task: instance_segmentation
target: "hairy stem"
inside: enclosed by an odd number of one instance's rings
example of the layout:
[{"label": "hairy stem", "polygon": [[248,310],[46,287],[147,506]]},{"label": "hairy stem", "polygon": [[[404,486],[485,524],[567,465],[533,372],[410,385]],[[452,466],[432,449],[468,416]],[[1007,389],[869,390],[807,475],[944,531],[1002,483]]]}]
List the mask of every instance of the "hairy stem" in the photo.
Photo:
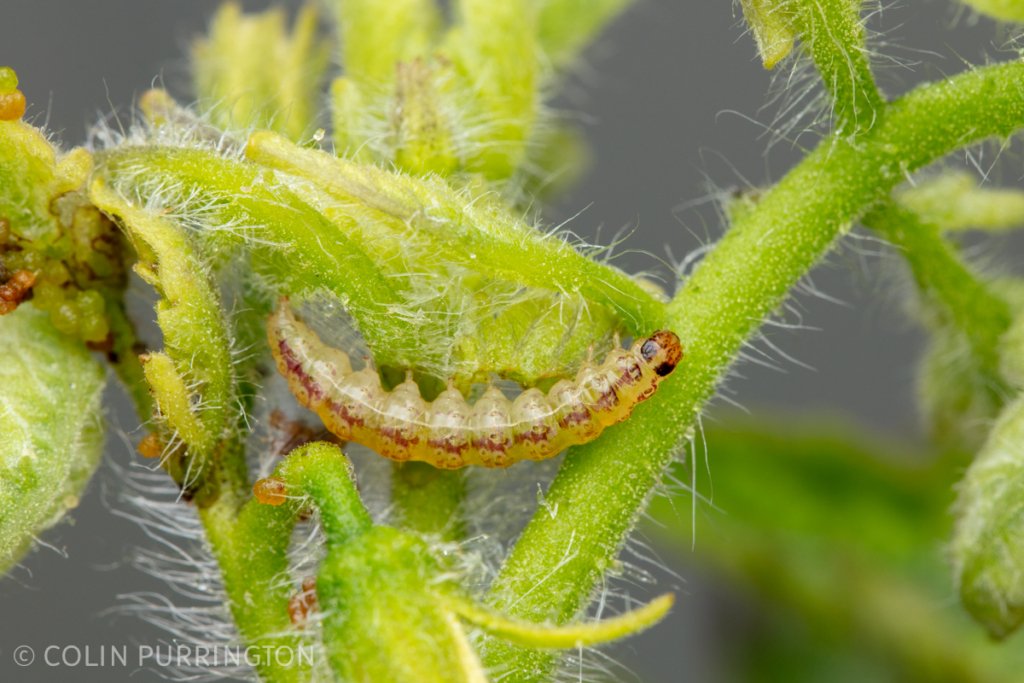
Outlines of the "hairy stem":
[{"label": "hairy stem", "polygon": [[[223,496],[199,513],[214,555],[218,562],[232,615],[246,645],[258,647],[285,647],[295,654],[303,641],[302,633],[294,628],[289,615],[289,600],[297,589],[287,578],[289,574],[288,550],[294,527],[309,500],[318,512],[329,547],[338,547],[370,528],[372,522],[360,499],[351,476],[349,462],[339,449],[331,444],[315,442],[294,450],[277,468],[273,476],[285,482],[289,497],[283,505],[267,504],[251,497],[242,505],[238,496]],[[295,655],[293,665],[283,666],[272,657],[260,658],[256,667],[262,680],[272,682],[309,681],[311,673],[308,660]]]},{"label": "hairy stem", "polygon": [[[756,208],[741,218],[697,269],[669,306],[669,322],[683,341],[687,356],[679,370],[625,424],[609,429],[601,439],[572,450],[546,496],[546,509],[558,509],[557,516],[542,512],[534,516],[507,559],[490,593],[493,606],[516,617],[564,623],[584,608],[598,579],[614,562],[619,548],[662,476],[687,439],[701,410],[750,334],[779,307],[788,292],[867,206],[886,197],[905,174],[962,147],[993,136],[1008,136],[1024,123],[1024,64],[1015,62],[973,70],[943,82],[923,86],[891,104],[876,125],[854,141],[830,137],[763,197]],[[517,670],[524,680],[544,680],[556,660],[552,655],[488,642],[484,661],[496,670]]]},{"label": "hairy stem", "polygon": [[886,201],[877,206],[862,219],[864,224],[876,230],[899,247],[926,299],[937,311],[940,323],[952,325],[967,338],[979,369],[987,378],[986,385],[999,395],[1004,394],[1006,387],[1000,373],[1000,339],[1010,326],[1012,316],[1008,303],[992,291],[971,272],[958,256],[952,246],[942,238],[939,227],[922,221],[914,211]]},{"label": "hairy stem", "polygon": [[848,133],[871,127],[881,111],[884,103],[873,78],[865,44],[864,27],[860,17],[860,3],[849,0],[798,0],[792,5],[795,9],[793,21],[796,29],[822,77],[834,104],[835,130]]},{"label": "hairy stem", "polygon": [[943,232],[973,230],[982,230],[996,232],[1015,229],[1024,226],[1024,190],[1013,187],[990,187],[981,185],[978,178],[967,172],[945,171],[899,191],[894,198],[902,206],[911,210],[924,222],[936,224]]},{"label": "hairy stem", "polygon": [[277,469],[274,475],[285,481],[290,496],[307,497],[317,509],[329,546],[340,546],[369,529],[372,521],[360,498],[353,478],[350,462],[336,445],[324,442],[314,442],[301,447],[290,453]]},{"label": "hairy stem", "polygon": [[[288,573],[288,547],[297,517],[293,509],[263,505],[252,499],[240,507],[237,496],[221,496],[212,505],[199,511],[213,555],[217,560],[232,616],[245,645],[259,647],[285,647],[296,653],[301,641],[289,618],[288,605],[292,590],[288,583],[280,579]],[[271,683],[298,683],[309,679],[307,662],[297,656],[293,666],[281,666],[274,657],[259,658],[256,668],[261,680]]]}]

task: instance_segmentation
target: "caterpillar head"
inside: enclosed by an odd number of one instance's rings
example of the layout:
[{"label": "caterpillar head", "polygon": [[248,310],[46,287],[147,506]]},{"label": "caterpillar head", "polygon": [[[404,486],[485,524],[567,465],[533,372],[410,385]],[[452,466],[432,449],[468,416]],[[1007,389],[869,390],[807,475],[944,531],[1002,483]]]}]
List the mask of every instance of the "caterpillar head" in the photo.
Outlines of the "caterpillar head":
[{"label": "caterpillar head", "polygon": [[677,366],[683,355],[682,345],[677,335],[673,332],[666,330],[661,330],[656,332],[642,343],[640,353],[643,359],[654,371],[660,378],[669,375]]}]

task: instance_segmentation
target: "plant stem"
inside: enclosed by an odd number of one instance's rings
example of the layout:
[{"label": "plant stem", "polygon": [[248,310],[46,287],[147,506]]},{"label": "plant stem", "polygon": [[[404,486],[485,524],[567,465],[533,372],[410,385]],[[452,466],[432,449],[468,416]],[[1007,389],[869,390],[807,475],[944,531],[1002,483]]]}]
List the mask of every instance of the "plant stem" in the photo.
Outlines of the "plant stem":
[{"label": "plant stem", "polygon": [[297,655],[302,639],[289,620],[288,605],[292,590],[291,585],[280,579],[288,573],[288,547],[296,519],[295,511],[285,506],[277,507],[261,504],[252,499],[240,507],[238,497],[222,495],[211,505],[198,511],[213,553],[218,563],[229,607],[244,644],[249,647],[284,647],[296,654],[293,666],[280,666],[274,657],[260,657],[256,666],[260,679],[269,683],[298,683],[309,679],[307,661]]},{"label": "plant stem", "polygon": [[[585,607],[599,578],[614,563],[616,554],[666,469],[691,435],[695,420],[750,334],[781,305],[789,289],[811,269],[850,222],[874,202],[884,198],[907,173],[964,146],[994,136],[1008,136],[1024,124],[1024,64],[1015,62],[973,70],[942,82],[920,87],[891,104],[875,126],[854,141],[834,136],[826,140],[764,196],[756,208],[741,218],[704,260],[669,306],[669,321],[682,340],[688,357],[650,400],[638,407],[629,421],[606,432],[602,439],[572,450],[546,495],[546,509],[558,509],[558,514],[536,513],[507,559],[491,591],[491,604],[511,616],[564,623]],[[495,670],[520,672],[521,680],[545,680],[557,658],[551,655],[488,641],[484,662]]]},{"label": "plant stem", "polygon": [[360,498],[353,479],[350,462],[336,445],[324,442],[313,442],[291,452],[279,466],[275,474],[286,482],[290,496],[306,496],[312,501],[318,512],[329,546],[340,546],[372,527],[372,520]]},{"label": "plant stem", "polygon": [[455,541],[465,537],[465,525],[460,513],[466,490],[466,478],[463,470],[448,471],[438,469],[426,463],[409,462],[392,464],[392,500],[395,506],[395,526],[424,534],[440,535],[444,540]]},{"label": "plant stem", "polygon": [[1009,304],[993,292],[972,273],[957,255],[953,247],[943,239],[938,226],[922,221],[915,212],[891,202],[883,202],[861,219],[864,224],[878,231],[900,249],[925,297],[938,314],[939,322],[952,325],[966,337],[980,369],[987,377],[986,385],[997,395],[1005,395],[1006,386],[1000,374],[1000,339],[1009,328],[1012,318]]},{"label": "plant stem", "polygon": [[260,502],[250,496],[243,505],[239,495],[223,495],[211,505],[199,511],[210,545],[219,565],[230,609],[245,645],[252,647],[290,648],[294,666],[281,665],[273,656],[260,658],[256,666],[262,681],[310,681],[309,660],[297,655],[299,646],[310,646],[290,621],[289,601],[295,588],[286,579],[289,575],[288,549],[295,524],[308,500],[316,507],[329,547],[339,547],[371,528],[372,522],[360,499],[350,474],[350,463],[336,446],[318,441],[297,449],[288,455],[275,471],[275,475],[287,484],[289,496],[287,504],[277,506]]},{"label": "plant stem", "polygon": [[835,130],[846,134],[870,128],[884,107],[883,99],[877,88],[872,74],[865,44],[864,27],[859,15],[861,3],[848,0],[798,0],[794,5],[795,10],[793,20],[796,29],[821,75],[834,103]]}]

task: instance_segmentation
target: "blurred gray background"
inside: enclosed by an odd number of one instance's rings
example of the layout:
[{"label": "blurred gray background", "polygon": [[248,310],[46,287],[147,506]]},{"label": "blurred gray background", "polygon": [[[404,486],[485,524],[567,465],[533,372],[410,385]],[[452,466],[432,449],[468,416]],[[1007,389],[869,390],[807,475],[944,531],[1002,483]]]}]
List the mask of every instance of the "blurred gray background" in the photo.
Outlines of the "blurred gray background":
[{"label": "blurred gray background", "polygon": [[[760,65],[735,3],[642,0],[593,47],[556,104],[578,120],[592,143],[593,169],[548,214],[553,223],[583,211],[570,225],[578,234],[607,243],[623,228],[628,236],[621,250],[642,250],[654,256],[627,252],[617,263],[631,270],[652,269],[668,274],[658,259],[680,258],[721,233],[711,199],[712,191],[765,183],[779,177],[800,153],[784,141],[765,154],[773,108],[765,108],[772,78]],[[67,146],[83,142],[87,126],[115,111],[125,115],[134,99],[157,80],[187,100],[187,46],[205,25],[218,3],[198,0],[3,0],[0,10],[0,63],[15,67],[30,105],[28,118],[47,127]],[[772,334],[772,341],[813,371],[782,361],[784,373],[746,364],[729,384],[730,396],[749,410],[841,412],[885,433],[914,439],[919,432],[913,402],[913,369],[922,339],[900,309],[898,267],[877,244],[852,240],[813,275],[818,288],[843,304],[801,295],[804,323],[819,330]],[[155,681],[154,672],[103,668],[17,669],[10,660],[15,645],[157,643],[164,635],[134,619],[104,614],[124,592],[164,588],[126,565],[130,547],[147,541],[134,524],[111,513],[114,480],[110,463],[127,464],[134,457],[116,436],[108,441],[107,460],[72,519],[47,533],[43,539],[59,551],[40,547],[0,587],[0,681]],[[645,682],[716,681],[729,656],[730,609],[713,581],[687,567],[687,558],[668,554],[661,557],[683,580],[662,572],[662,585],[685,594],[670,619],[651,632],[616,647],[611,654]],[[990,22],[968,18],[951,2],[917,0],[884,10],[871,25],[889,32],[900,47],[877,46],[888,55],[896,54],[906,65],[887,64],[879,75],[884,89],[894,94],[921,80],[961,70],[961,61],[982,62],[1001,38]],[[115,390],[110,418],[121,430],[132,431],[134,418]],[[736,409],[720,401],[709,411],[712,420]],[[244,2],[249,10],[264,7],[267,2]]]}]

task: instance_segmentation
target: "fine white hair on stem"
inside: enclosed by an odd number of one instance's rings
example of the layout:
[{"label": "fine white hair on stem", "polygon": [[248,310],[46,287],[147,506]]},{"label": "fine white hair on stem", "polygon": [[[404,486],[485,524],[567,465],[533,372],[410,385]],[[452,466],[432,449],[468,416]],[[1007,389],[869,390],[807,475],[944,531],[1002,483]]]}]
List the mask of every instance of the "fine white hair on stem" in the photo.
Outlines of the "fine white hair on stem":
[{"label": "fine white hair on stem", "polygon": [[[240,647],[241,643],[227,607],[227,601],[217,564],[205,543],[202,525],[194,509],[179,500],[179,490],[165,473],[135,464],[115,463],[114,474],[117,480],[117,499],[108,501],[114,514],[135,522],[150,541],[148,545],[136,547],[130,560],[134,567],[168,587],[168,592],[138,592],[118,595],[119,603],[110,609],[112,613],[140,619],[165,632],[174,643],[187,647],[228,648]],[[207,666],[197,667],[186,658],[174,659],[169,666],[159,668],[157,673],[166,679],[179,681],[258,680],[248,667],[211,668]]]}]

